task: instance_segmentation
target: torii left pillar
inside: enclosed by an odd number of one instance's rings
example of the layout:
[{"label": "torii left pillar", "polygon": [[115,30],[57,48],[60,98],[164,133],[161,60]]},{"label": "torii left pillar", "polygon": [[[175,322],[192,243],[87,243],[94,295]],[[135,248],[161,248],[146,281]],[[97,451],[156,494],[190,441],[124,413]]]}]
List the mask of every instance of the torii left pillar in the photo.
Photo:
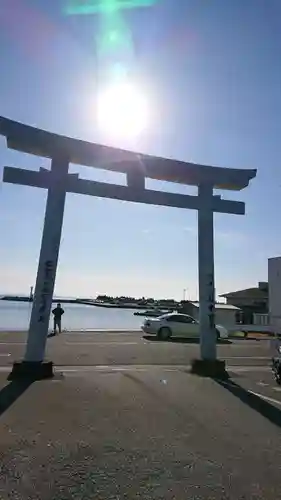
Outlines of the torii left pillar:
[{"label": "torii left pillar", "polygon": [[50,176],[45,214],[39,261],[31,316],[26,349],[24,360],[19,362],[14,363],[9,379],[12,379],[25,377],[35,379],[51,378],[53,375],[53,366],[52,362],[45,361],[44,356],[49,326],[49,321],[52,303],[61,238],[66,194],[66,187],[68,175],[69,162],[67,158],[57,157],[52,160]]}]

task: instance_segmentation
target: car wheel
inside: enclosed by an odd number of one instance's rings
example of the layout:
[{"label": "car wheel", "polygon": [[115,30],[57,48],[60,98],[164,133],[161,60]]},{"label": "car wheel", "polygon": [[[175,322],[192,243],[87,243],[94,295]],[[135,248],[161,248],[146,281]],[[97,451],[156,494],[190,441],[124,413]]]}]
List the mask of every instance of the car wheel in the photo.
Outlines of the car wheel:
[{"label": "car wheel", "polygon": [[216,330],[216,338],[218,342],[221,338],[221,336],[219,330]]},{"label": "car wheel", "polygon": [[170,329],[171,328],[166,327],[162,327],[158,332],[157,337],[159,340],[169,340],[167,339],[171,338],[172,333]]}]

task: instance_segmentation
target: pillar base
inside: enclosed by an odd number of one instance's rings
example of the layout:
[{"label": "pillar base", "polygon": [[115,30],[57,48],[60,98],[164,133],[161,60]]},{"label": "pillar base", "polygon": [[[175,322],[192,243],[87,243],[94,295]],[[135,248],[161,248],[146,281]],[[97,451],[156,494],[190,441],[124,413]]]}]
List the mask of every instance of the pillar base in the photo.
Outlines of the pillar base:
[{"label": "pillar base", "polygon": [[221,360],[214,360],[194,359],[191,364],[191,373],[204,377],[216,378],[221,379],[228,379],[229,375],[225,367],[225,361]]},{"label": "pillar base", "polygon": [[53,378],[54,374],[53,367],[53,363],[48,361],[38,362],[24,361],[20,361],[13,364],[13,368],[11,372],[8,377],[8,380],[25,380],[23,379],[40,380]]}]

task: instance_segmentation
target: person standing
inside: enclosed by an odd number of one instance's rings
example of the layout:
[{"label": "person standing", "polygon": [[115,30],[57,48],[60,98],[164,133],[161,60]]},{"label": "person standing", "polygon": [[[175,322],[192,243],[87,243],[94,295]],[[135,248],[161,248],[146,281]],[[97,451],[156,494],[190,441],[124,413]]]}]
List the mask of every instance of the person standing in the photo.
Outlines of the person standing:
[{"label": "person standing", "polygon": [[60,303],[58,303],[56,308],[52,310],[53,317],[54,321],[54,326],[53,333],[55,336],[57,332],[57,328],[58,328],[58,332],[61,333],[61,320],[63,313],[64,315],[64,311],[62,308]]}]

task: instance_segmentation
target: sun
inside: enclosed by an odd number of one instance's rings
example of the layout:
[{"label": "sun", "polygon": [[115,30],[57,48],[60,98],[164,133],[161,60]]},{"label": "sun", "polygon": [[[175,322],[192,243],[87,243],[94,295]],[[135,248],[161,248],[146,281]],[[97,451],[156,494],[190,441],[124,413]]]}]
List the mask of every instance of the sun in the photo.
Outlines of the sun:
[{"label": "sun", "polygon": [[148,124],[148,106],[144,94],[134,84],[125,82],[127,83],[116,83],[106,86],[98,93],[97,104],[97,116],[98,126],[101,131],[109,137],[132,138],[137,138],[146,128]]}]

